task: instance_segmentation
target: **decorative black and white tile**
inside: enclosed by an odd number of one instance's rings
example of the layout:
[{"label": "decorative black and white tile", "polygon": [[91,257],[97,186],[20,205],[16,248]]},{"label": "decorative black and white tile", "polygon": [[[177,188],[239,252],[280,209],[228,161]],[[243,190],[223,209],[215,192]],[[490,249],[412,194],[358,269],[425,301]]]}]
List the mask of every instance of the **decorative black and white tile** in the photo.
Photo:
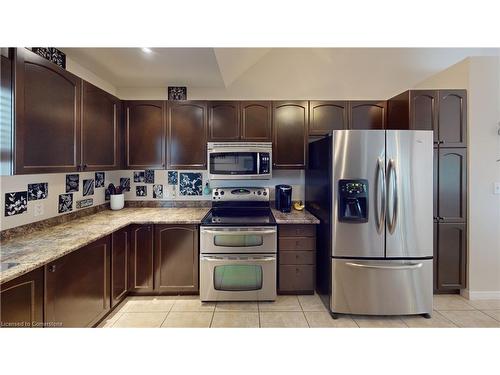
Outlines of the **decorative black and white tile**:
[{"label": "decorative black and white tile", "polygon": [[121,187],[123,191],[130,191],[130,178],[122,178],[124,177],[120,178],[120,187]]},{"label": "decorative black and white tile", "polygon": [[89,207],[93,205],[93,199],[91,198],[87,198],[85,199],[84,199],[76,201],[76,208],[79,209]]},{"label": "decorative black and white tile", "polygon": [[184,172],[179,173],[179,189],[180,195],[191,196],[202,195],[202,173]]},{"label": "decorative black and white tile", "polygon": [[147,186],[142,186],[136,186],[136,196],[139,197],[146,197],[147,195]]},{"label": "decorative black and white tile", "polygon": [[65,53],[64,53],[58,49],[53,47],[32,47],[32,51],[35,53],[56,64],[62,68],[65,69],[66,65],[66,57]]},{"label": "decorative black and white tile", "polygon": [[168,185],[177,185],[178,181],[178,172],[176,171],[168,171]]},{"label": "decorative black and white tile", "polygon": [[35,183],[31,184],[28,184],[28,201],[38,200],[42,199],[46,199],[48,195],[48,183]]},{"label": "decorative black and white tile", "polygon": [[61,194],[59,195],[59,199],[58,212],[60,213],[64,213],[72,211],[73,207],[73,195],[74,194],[71,193],[67,194]]},{"label": "decorative black and white tile", "polygon": [[105,186],[105,172],[96,172],[95,175],[95,188],[100,188]]},{"label": "decorative black and white tile", "polygon": [[95,195],[94,194],[94,179],[84,179],[83,182],[83,196]]},{"label": "decorative black and white tile", "polygon": [[146,183],[150,183],[154,184],[155,180],[155,171],[152,169],[148,169],[144,171],[144,182]]},{"label": "decorative black and white tile", "polygon": [[143,183],[145,180],[145,172],[143,171],[134,171],[133,174],[134,182],[137,183]]},{"label": "decorative black and white tile", "polygon": [[153,185],[153,198],[158,199],[163,199],[163,185],[158,184],[154,184],[156,185]]},{"label": "decorative black and white tile", "polygon": [[168,100],[187,100],[187,87],[183,86],[168,86]]},{"label": "decorative black and white tile", "polygon": [[74,192],[78,192],[79,190],[79,174],[67,174],[66,177],[66,193]]},{"label": "decorative black and white tile", "polygon": [[11,216],[21,214],[27,211],[27,207],[28,193],[26,190],[21,192],[13,192],[5,194],[5,216]]}]

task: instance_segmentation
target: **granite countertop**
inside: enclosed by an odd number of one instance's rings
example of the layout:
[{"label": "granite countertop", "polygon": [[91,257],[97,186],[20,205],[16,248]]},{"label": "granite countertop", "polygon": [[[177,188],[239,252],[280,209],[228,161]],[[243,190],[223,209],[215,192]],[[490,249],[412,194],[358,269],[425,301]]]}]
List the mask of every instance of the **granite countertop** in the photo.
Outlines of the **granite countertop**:
[{"label": "granite countertop", "polygon": [[305,209],[303,211],[299,211],[292,209],[290,213],[284,213],[273,208],[272,207],[272,212],[277,224],[318,224],[321,222],[315,216]]},{"label": "granite countertop", "polygon": [[126,208],[119,211],[107,210],[67,222],[3,241],[0,246],[0,257],[1,263],[20,263],[10,268],[0,271],[0,283],[6,282],[59,258],[115,231],[130,224],[199,224],[210,208],[205,206],[198,208]]}]

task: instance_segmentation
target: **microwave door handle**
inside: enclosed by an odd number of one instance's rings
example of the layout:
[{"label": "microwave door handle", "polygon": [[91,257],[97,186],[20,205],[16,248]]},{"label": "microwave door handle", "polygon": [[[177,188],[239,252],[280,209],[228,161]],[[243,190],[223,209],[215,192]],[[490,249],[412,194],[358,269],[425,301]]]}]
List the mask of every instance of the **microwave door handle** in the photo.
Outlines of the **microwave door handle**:
[{"label": "microwave door handle", "polygon": [[256,175],[259,175],[260,173],[260,152],[257,152],[256,155]]}]

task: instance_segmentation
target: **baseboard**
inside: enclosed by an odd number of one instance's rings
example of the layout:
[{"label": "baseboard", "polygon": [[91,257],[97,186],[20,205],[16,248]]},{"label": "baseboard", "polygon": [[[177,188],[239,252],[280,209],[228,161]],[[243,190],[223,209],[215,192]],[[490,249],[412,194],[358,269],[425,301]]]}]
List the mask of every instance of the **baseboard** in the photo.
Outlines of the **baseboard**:
[{"label": "baseboard", "polygon": [[495,300],[500,300],[500,291],[471,291],[467,289],[465,289],[461,291],[461,295],[465,298],[469,299],[470,300],[486,300],[490,299]]}]

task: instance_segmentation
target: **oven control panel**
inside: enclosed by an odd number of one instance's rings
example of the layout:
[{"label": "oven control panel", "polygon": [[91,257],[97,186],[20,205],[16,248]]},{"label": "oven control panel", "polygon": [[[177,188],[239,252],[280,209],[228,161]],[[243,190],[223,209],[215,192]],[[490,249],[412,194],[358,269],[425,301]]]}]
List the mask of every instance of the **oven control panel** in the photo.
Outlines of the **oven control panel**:
[{"label": "oven control panel", "polygon": [[269,188],[263,187],[250,187],[252,188],[244,187],[226,187],[224,188],[214,188],[212,191],[212,200],[215,201],[262,201],[264,202],[269,201]]}]

